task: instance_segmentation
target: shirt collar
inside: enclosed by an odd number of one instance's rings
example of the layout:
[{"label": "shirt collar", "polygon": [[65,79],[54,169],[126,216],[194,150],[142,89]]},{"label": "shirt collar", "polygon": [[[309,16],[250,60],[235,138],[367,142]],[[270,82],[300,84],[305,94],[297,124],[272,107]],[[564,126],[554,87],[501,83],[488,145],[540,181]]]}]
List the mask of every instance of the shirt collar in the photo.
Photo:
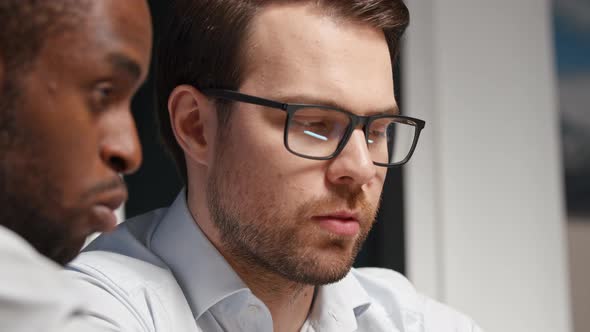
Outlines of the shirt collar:
[{"label": "shirt collar", "polygon": [[210,308],[221,300],[241,291],[250,291],[247,287],[210,241],[206,237],[194,220],[188,209],[185,190],[183,189],[164,215],[148,241],[147,246],[166,262],[177,280],[185,295],[196,320]]},{"label": "shirt collar", "polygon": [[[164,215],[149,239],[147,245],[156,254],[166,262],[177,280],[185,295],[196,320],[214,305],[222,300],[239,292],[251,292],[248,288],[223,257],[203,233],[193,218],[187,206],[186,193],[183,189]],[[310,324],[329,330],[328,326],[334,326],[334,330],[344,331],[349,329],[353,332],[357,327],[356,318],[370,307],[370,298],[353,273],[348,273],[346,277],[335,283],[319,287],[316,296],[313,307],[308,319]]]},{"label": "shirt collar", "polygon": [[310,324],[315,327],[315,330],[354,331],[358,328],[357,323],[357,317],[364,313],[369,307],[371,303],[370,297],[353,274],[349,272],[343,279],[335,283],[319,287],[316,296],[313,307],[308,319]]}]

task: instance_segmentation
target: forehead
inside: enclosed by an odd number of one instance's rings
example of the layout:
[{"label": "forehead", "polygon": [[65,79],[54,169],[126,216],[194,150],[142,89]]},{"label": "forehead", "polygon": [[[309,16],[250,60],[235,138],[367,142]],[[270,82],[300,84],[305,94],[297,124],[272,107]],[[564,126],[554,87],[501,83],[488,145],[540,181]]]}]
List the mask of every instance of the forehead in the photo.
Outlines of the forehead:
[{"label": "forehead", "polygon": [[98,62],[104,62],[118,56],[122,56],[137,64],[144,73],[149,65],[152,42],[152,31],[149,10],[144,0],[128,0],[124,1],[108,0],[99,1],[92,1],[87,11],[80,14],[82,23],[65,31],[60,35],[49,38],[44,47],[45,53],[40,53],[50,58],[63,59],[66,64],[75,65],[79,63],[84,63],[89,67]]},{"label": "forehead", "polygon": [[287,5],[271,5],[262,10],[253,20],[245,48],[246,52],[245,79],[242,88],[251,92],[262,92],[269,96],[288,96],[294,93],[306,95],[320,99],[339,99],[354,109],[376,107],[382,108],[394,104],[393,93],[392,68],[389,50],[382,30],[354,20],[331,17],[313,5],[300,3]]},{"label": "forehead", "polygon": [[150,16],[149,9],[145,0],[127,0],[123,1],[115,0],[102,0],[100,1],[94,1],[94,9],[89,16],[89,29],[94,31],[97,35],[101,35],[105,38],[118,39],[135,47],[143,50],[151,48],[152,36],[151,20]]}]

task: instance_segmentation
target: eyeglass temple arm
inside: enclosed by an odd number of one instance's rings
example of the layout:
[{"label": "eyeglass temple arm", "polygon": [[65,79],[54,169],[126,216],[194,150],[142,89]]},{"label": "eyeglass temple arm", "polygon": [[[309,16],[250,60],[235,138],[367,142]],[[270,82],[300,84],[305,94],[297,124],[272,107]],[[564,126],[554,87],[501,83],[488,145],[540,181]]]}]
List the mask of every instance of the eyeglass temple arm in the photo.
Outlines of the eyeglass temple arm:
[{"label": "eyeglass temple arm", "polygon": [[241,93],[229,90],[217,89],[205,89],[201,91],[207,96],[219,98],[228,100],[254,104],[262,106],[287,110],[288,104],[278,102],[258,97],[241,94]]}]

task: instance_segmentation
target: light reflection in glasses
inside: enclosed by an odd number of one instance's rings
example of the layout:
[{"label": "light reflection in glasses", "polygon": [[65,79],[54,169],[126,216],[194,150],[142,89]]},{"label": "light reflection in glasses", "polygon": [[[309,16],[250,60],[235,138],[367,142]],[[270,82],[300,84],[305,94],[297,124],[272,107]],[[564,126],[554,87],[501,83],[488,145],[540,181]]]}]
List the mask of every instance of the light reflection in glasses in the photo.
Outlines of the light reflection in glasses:
[{"label": "light reflection in glasses", "polygon": [[305,134],[310,136],[321,140],[326,141],[328,140],[327,137],[317,134],[307,130],[304,131]]}]

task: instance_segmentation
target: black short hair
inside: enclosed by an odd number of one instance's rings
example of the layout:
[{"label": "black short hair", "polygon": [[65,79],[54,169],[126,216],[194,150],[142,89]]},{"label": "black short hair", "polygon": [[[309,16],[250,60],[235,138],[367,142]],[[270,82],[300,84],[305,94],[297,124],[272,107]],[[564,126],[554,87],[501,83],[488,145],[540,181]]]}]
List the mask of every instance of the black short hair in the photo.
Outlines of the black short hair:
[{"label": "black short hair", "polygon": [[0,0],[0,65],[2,70],[0,78],[0,134],[4,139],[0,140],[0,149],[7,143],[6,138],[11,136],[15,129],[14,127],[15,104],[19,98],[22,86],[22,80],[30,69],[47,41],[69,29],[73,29],[82,24],[85,16],[90,9],[91,0]]},{"label": "black short hair", "polygon": [[48,39],[76,26],[83,23],[84,15],[88,12],[91,1],[84,0],[0,0],[0,61],[5,68],[4,79],[9,78],[16,72],[22,72],[34,61]]}]

